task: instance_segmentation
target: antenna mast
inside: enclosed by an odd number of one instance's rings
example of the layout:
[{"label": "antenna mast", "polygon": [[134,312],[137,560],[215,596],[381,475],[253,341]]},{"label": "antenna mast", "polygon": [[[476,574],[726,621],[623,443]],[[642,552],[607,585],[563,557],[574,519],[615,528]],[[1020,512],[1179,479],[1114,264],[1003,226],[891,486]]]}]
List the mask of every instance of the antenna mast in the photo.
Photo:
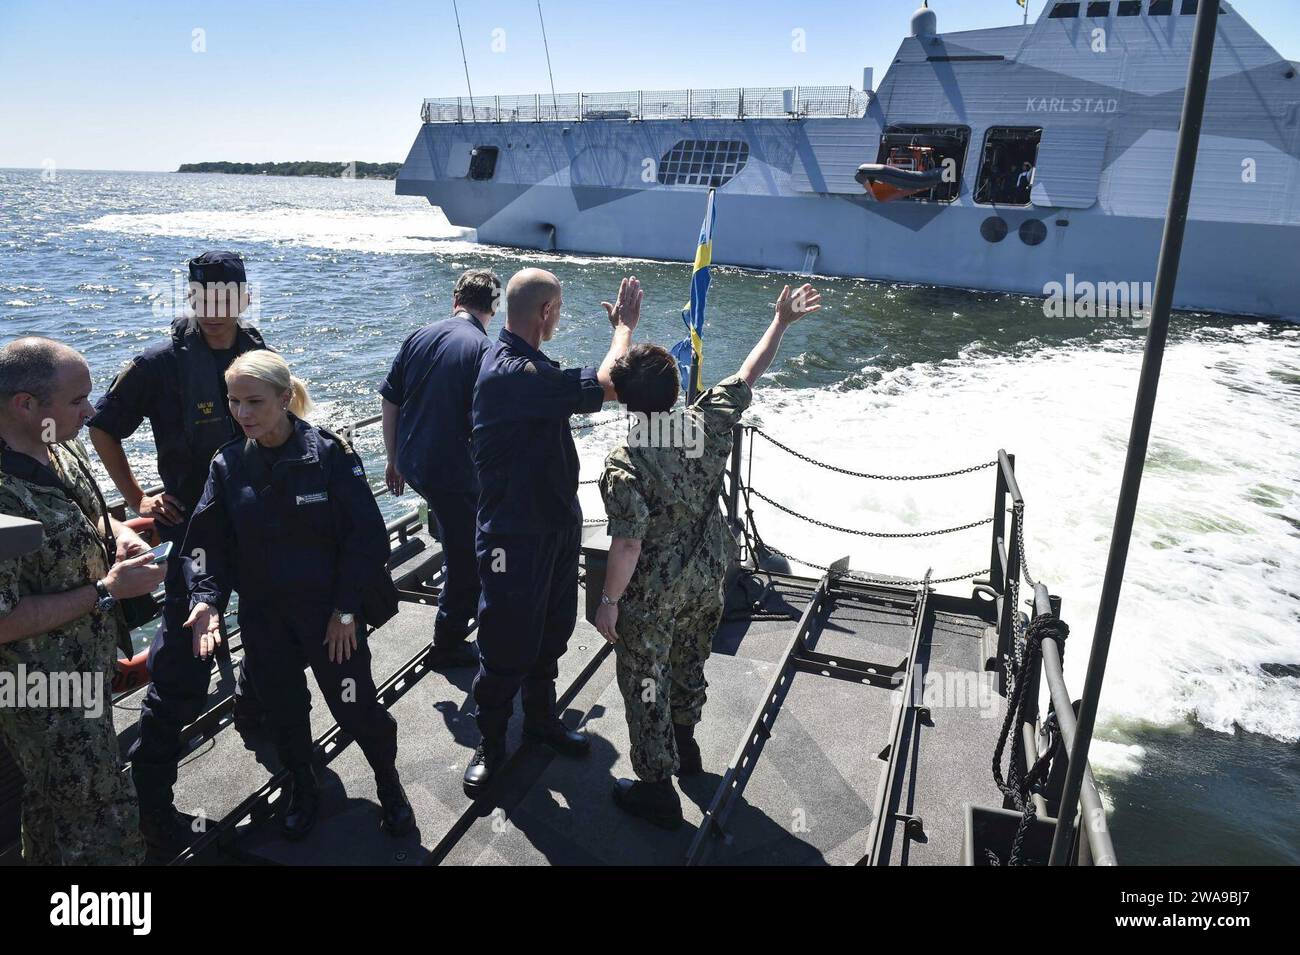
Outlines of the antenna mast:
[{"label": "antenna mast", "polygon": [[558,106],[548,46],[544,21],[542,13],[541,0],[537,0],[537,5],[545,50],[553,102],[553,111],[558,121]]},{"label": "antenna mast", "polygon": [[473,116],[473,97],[463,39],[463,34],[461,27],[456,0],[452,0],[453,4],[462,54],[467,84],[467,88],[471,102],[470,104],[471,116]]}]

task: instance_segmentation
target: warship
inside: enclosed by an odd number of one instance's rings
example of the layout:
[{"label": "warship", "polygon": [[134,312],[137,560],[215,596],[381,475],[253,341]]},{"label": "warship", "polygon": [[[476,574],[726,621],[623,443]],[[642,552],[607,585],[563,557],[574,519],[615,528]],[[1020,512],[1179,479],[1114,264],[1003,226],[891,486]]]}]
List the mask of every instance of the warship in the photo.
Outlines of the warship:
[{"label": "warship", "polygon": [[[207,711],[189,727],[176,790],[178,808],[200,818],[190,845],[167,863],[438,865],[556,864],[669,865],[1116,865],[1119,861],[1088,759],[1149,440],[1163,353],[1178,282],[1219,18],[1219,6],[1207,2],[1196,15],[1145,351],[1085,678],[1078,698],[1063,679],[1068,606],[1031,572],[1024,534],[1026,507],[1012,454],[1000,449],[985,462],[958,462],[942,474],[870,474],[803,454],[795,437],[738,424],[717,499],[738,546],[726,580],[727,604],[706,668],[711,697],[697,735],[706,771],[681,782],[687,825],[670,834],[621,813],[609,796],[613,779],[630,774],[626,727],[611,649],[592,625],[610,544],[603,518],[585,519],[578,598],[587,607],[560,662],[559,705],[567,723],[590,733],[593,751],[583,760],[558,759],[548,747],[522,739],[519,713],[511,727],[511,756],[488,791],[472,802],[463,795],[460,776],[479,738],[470,705],[471,669],[436,672],[426,663],[442,573],[442,551],[418,508],[390,521],[390,572],[402,597],[402,611],[369,637],[379,697],[399,726],[398,766],[417,817],[417,830],[396,840],[380,832],[374,780],[363,755],[322,707],[312,709],[315,756],[324,778],[320,818],[307,840],[281,839],[275,817],[289,779],[269,743],[233,728],[234,661],[241,652],[237,616],[210,684]],[[851,513],[820,525],[843,534],[926,539],[939,534],[970,534],[976,570],[903,579],[882,568],[850,568],[848,558],[790,553],[763,538],[755,501],[813,521],[765,492],[753,458],[757,442],[768,442],[787,468],[824,468],[845,482],[911,480],[937,496],[946,481],[986,479],[992,486],[992,511],[955,527],[931,527],[904,534],[853,527]],[[18,814],[23,782],[8,754],[0,750],[0,862],[18,862]],[[135,733],[144,654],[117,664],[122,678],[113,702],[124,755]],[[0,556],[33,546],[33,527],[1,525]],[[375,415],[346,429],[363,451],[374,448]],[[626,427],[626,416],[575,420],[574,431]],[[937,586],[970,582],[966,594],[939,593]]]},{"label": "warship", "polygon": [[[953,33],[939,32],[937,9],[919,9],[877,89],[866,69],[861,88],[809,86],[430,98],[422,101],[420,129],[396,180],[397,194],[424,196],[455,225],[474,229],[481,243],[569,252],[671,260],[684,256],[681,239],[697,226],[704,191],[716,188],[719,211],[714,263],[759,269],[1041,295],[1070,283],[1102,288],[1109,307],[1142,311],[1150,301],[1132,302],[1129,289],[1148,289],[1156,268],[1197,0],[1048,0],[1033,23]],[[1283,57],[1226,1],[1221,3],[1200,159],[1191,202],[1175,308],[1300,319],[1300,279],[1294,267],[1300,229],[1300,65]]]}]

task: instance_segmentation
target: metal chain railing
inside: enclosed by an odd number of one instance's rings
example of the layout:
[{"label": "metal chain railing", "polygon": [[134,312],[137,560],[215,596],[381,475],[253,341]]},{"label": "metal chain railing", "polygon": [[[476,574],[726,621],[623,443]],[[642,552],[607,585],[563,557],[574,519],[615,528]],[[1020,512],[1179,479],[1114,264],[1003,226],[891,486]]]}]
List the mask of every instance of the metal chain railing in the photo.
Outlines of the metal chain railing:
[{"label": "metal chain railing", "polygon": [[626,422],[628,416],[619,414],[613,417],[604,419],[591,420],[577,424],[570,425],[570,431],[575,433],[586,429],[599,427],[618,422]]},{"label": "metal chain railing", "polygon": [[859,472],[821,462],[782,443],[760,429],[752,426],[748,429],[753,433],[761,436],[780,449],[805,462],[836,473],[864,479],[892,481],[915,481],[947,478],[975,472],[998,466],[996,460],[956,470],[932,474],[912,475],[890,475]]},{"label": "metal chain railing", "polygon": [[870,531],[840,527],[795,511],[766,496],[755,488],[749,488],[752,493],[765,502],[790,515],[820,527],[839,532],[863,537],[889,539],[920,538],[948,534],[981,526],[992,523],[993,518],[989,517],[954,527],[914,532],[884,532]]}]

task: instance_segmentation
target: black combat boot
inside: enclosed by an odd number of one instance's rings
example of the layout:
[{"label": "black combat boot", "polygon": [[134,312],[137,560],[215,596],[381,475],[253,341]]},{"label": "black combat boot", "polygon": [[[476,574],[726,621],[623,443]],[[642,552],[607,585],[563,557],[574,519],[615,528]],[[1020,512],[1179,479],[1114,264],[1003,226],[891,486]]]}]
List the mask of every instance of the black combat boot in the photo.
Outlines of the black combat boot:
[{"label": "black combat boot", "polygon": [[311,764],[292,769],[284,797],[286,804],[281,820],[280,828],[283,836],[292,841],[297,841],[306,837],[315,824],[319,806],[319,790],[316,776]]},{"label": "black combat boot", "polygon": [[677,829],[683,822],[680,798],[670,779],[653,782],[625,779],[619,779],[615,784],[612,795],[615,802],[621,809],[664,829]]},{"label": "black combat boot", "polygon": [[504,737],[498,738],[484,738],[480,743],[464,774],[463,789],[469,798],[476,799],[488,789],[494,775],[505,762],[506,746]]},{"label": "black combat boot", "polygon": [[523,733],[527,739],[547,744],[563,755],[578,757],[587,755],[590,749],[590,739],[585,733],[567,728],[558,716],[553,715],[548,717],[529,719],[526,715]]},{"label": "black combat boot", "polygon": [[426,653],[425,662],[430,669],[441,670],[475,667],[479,666],[479,655],[476,643],[464,640],[440,645],[436,640]]},{"label": "black combat boot", "polygon": [[703,772],[701,753],[698,745],[694,738],[695,724],[688,725],[673,723],[673,730],[679,763],[679,767],[676,774],[680,777],[696,775]]},{"label": "black combat boot", "polygon": [[142,809],[140,815],[139,830],[149,849],[161,855],[173,858],[192,845],[202,835],[203,827],[196,824],[198,817],[177,811],[173,806],[169,805],[164,808],[147,811]]},{"label": "black combat boot", "polygon": [[377,794],[381,807],[381,828],[391,836],[398,837],[405,835],[411,831],[416,823],[412,808],[401,784],[399,776],[395,767],[386,767],[383,771],[376,773]]}]

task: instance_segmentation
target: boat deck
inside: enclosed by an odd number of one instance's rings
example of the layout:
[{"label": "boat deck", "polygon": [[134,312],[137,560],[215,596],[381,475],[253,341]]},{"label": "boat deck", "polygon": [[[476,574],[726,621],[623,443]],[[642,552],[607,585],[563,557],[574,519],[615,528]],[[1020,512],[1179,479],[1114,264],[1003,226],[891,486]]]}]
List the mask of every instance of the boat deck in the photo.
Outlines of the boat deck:
[{"label": "boat deck", "polygon": [[[718,630],[706,669],[710,697],[698,735],[706,772],[680,782],[686,825],[669,833],[619,812],[608,795],[615,778],[632,775],[626,725],[611,650],[586,620],[580,619],[560,668],[558,688],[566,722],[591,734],[592,752],[578,761],[521,740],[518,710],[511,727],[511,759],[492,792],[475,804],[464,796],[460,778],[478,740],[470,696],[473,669],[433,672],[422,661],[432,633],[442,555],[435,541],[420,533],[421,550],[393,570],[407,599],[399,616],[370,636],[375,678],[400,730],[398,766],[417,818],[417,831],[399,840],[380,833],[373,776],[360,750],[338,732],[317,691],[312,713],[323,791],[320,820],[307,840],[291,844],[279,836],[274,815],[280,769],[269,741],[243,738],[228,720],[231,665],[214,670],[210,715],[195,728],[176,786],[177,807],[212,821],[181,861],[205,863],[367,865],[476,864],[857,864],[868,855],[873,835],[883,842],[877,862],[952,865],[960,860],[965,802],[1001,806],[989,769],[1005,701],[993,691],[995,675],[984,671],[982,637],[993,618],[981,602],[929,595],[918,637],[916,590],[843,584],[777,575],[759,595],[753,581],[733,588],[732,607]],[[900,695],[886,677],[903,669],[916,636],[918,672],[959,673],[987,688],[988,712],[932,707],[909,728],[905,762],[888,760]],[[739,755],[763,702],[777,702],[761,752]],[[138,694],[118,700],[118,717],[124,747],[133,736]],[[735,800],[715,804],[719,792],[737,792],[733,761],[750,769]],[[873,832],[887,781],[891,792],[887,824]],[[921,816],[923,830],[897,839],[910,816]],[[231,639],[232,659],[240,655],[237,632]],[[872,661],[873,674],[860,673],[861,661]]]}]

